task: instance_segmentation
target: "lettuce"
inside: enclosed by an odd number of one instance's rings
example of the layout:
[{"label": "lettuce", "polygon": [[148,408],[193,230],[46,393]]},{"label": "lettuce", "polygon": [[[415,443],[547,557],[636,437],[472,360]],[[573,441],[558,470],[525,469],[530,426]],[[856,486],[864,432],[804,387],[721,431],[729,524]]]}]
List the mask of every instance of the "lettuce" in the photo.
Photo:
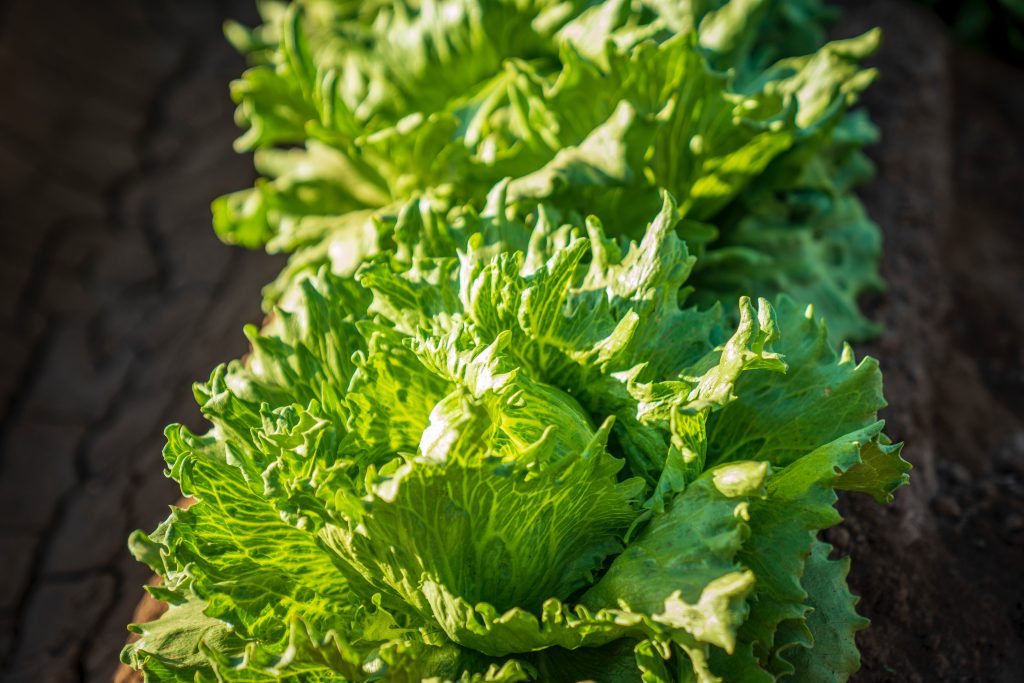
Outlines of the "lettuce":
[{"label": "lettuce", "polygon": [[129,627],[139,636],[121,655],[150,681],[600,681],[611,683],[844,681],[860,666],[854,634],[866,626],[845,583],[849,563],[833,559],[819,532],[838,523],[836,491],[861,492],[887,503],[910,470],[876,416],[885,403],[878,364],[834,343],[875,332],[855,304],[862,292],[877,288],[878,233],[851,191],[872,172],[860,150],[876,133],[862,113],[848,109],[874,75],[857,64],[877,43],[877,34],[824,44],[825,8],[817,1],[624,2],[425,0],[420,3],[304,0],[291,5],[263,1],[264,24],[252,31],[232,24],[227,33],[254,64],[234,86],[244,150],[254,149],[262,177],[255,186],[214,202],[215,227],[227,241],[292,253],[289,265],[265,293],[268,316],[263,326],[245,328],[252,352],[215,370],[194,392],[210,428],[200,435],[178,424],[166,430],[168,473],[196,503],[129,541],[133,554],[163,579],[149,591],[170,607],[158,621]]},{"label": "lettuce", "polygon": [[862,113],[848,111],[875,74],[857,64],[878,45],[878,32],[825,44],[823,26],[830,13],[820,1],[738,0],[673,3],[650,0],[487,2],[476,0],[432,0],[421,3],[346,3],[333,0],[302,0],[292,5],[263,2],[264,24],[252,31],[233,24],[229,34],[254,65],[233,86],[239,123],[246,128],[238,149],[256,151],[257,186],[222,197],[214,205],[215,227],[225,241],[295,254],[289,267],[265,293],[268,307],[282,298],[298,276],[328,264],[336,274],[351,274],[363,257],[390,248],[374,231],[376,219],[391,216],[410,198],[428,197],[441,211],[469,202],[481,211],[489,187],[510,177],[509,204],[525,217],[543,200],[559,220],[578,221],[594,213],[632,238],[659,206],[659,190],[669,191],[679,200],[680,234],[700,258],[692,279],[703,305],[744,295],[790,293],[827,315],[836,340],[867,338],[879,330],[858,311],[857,298],[883,287],[876,271],[881,237],[850,189],[871,175],[872,167],[860,150],[878,135]]},{"label": "lettuce", "polygon": [[838,522],[835,490],[865,491],[883,502],[906,480],[907,465],[880,429],[881,378],[875,361],[855,362],[848,346],[837,356],[822,321],[784,296],[777,305],[740,298],[734,326],[720,308],[686,306],[695,259],[677,235],[679,209],[669,195],[638,243],[611,237],[595,217],[582,226],[552,222],[543,204],[532,228],[513,216],[504,183],[492,191],[492,213],[465,208],[453,224],[413,199],[386,230],[400,248],[368,260],[349,277],[325,269],[296,283],[298,295],[261,330],[248,329],[253,353],[218,369],[195,393],[211,428],[204,436],[170,426],[165,456],[171,474],[198,503],[173,513],[154,533],[133,535],[132,552],[165,579],[153,593],[173,606],[159,621],[132,627],[141,637],[122,656],[154,681],[192,680],[601,681],[843,680],[860,665],[853,634],[865,625],[845,585],[846,561],[833,561],[816,533]]}]

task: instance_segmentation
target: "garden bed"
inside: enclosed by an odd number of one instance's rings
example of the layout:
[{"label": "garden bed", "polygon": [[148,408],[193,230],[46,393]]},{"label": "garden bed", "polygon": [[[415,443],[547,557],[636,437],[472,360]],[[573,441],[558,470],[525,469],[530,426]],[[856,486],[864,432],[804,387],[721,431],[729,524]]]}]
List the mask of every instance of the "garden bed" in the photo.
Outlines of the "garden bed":
[{"label": "garden bed", "polygon": [[[849,3],[836,35],[847,36],[881,24],[887,40],[874,62],[884,75],[864,100],[883,133],[883,142],[870,151],[880,173],[861,195],[886,236],[883,270],[890,291],[870,303],[870,314],[887,326],[881,339],[858,350],[879,357],[886,375],[888,433],[908,444],[904,455],[916,465],[913,482],[888,509],[851,497],[840,504],[847,521],[828,535],[839,552],[854,557],[850,583],[873,627],[859,636],[864,666],[856,681],[1012,681],[1024,667],[1024,375],[1022,353],[1024,273],[1024,167],[1019,158],[1024,146],[1024,72],[957,47],[932,15],[911,2]],[[122,254],[117,263],[141,263],[142,279],[156,277],[150,291],[130,278],[78,279],[75,268],[96,273],[69,243],[83,234],[80,222],[58,230],[34,213],[14,214],[26,232],[54,235],[34,243],[22,234],[29,271],[10,310],[31,319],[11,342],[9,376],[22,382],[3,412],[3,492],[16,524],[3,537],[6,557],[16,557],[3,607],[3,669],[12,681],[108,680],[144,573],[121,549],[127,529],[151,526],[174,496],[158,477],[160,428],[185,414],[188,380],[200,378],[214,362],[237,354],[241,322],[256,315],[258,285],[268,280],[279,265],[214,243],[199,200],[248,182],[246,161],[230,162],[231,119],[223,86],[240,67],[216,33],[220,16],[249,11],[243,2],[214,10],[175,11],[181,26],[162,29],[161,50],[136,44],[142,76],[158,74],[171,98],[153,93],[126,104],[130,84],[92,95],[127,110],[124,136],[130,139],[127,167],[110,170],[112,180],[79,186],[72,198],[97,207],[90,235],[98,253],[130,236],[160,255],[161,221],[179,214],[189,227],[174,239],[189,256],[151,263]],[[176,293],[177,316],[195,329],[214,318],[222,332],[202,340],[201,351],[178,356],[147,312],[167,304],[169,293]],[[74,368],[59,350],[76,324],[93,331],[83,346],[104,352],[87,363],[113,386],[97,415],[101,384]],[[113,3],[94,12],[111,16],[82,30],[128,49],[135,18]],[[77,177],[54,156],[37,168],[7,164],[13,187],[29,187],[35,178]],[[40,481],[39,450],[75,463],[63,479]],[[11,119],[1,149],[17,151],[36,119]],[[11,37],[28,13],[9,11],[4,25],[5,60],[25,53]],[[69,133],[71,154],[89,169],[99,163],[85,142],[94,132]],[[35,399],[42,392],[62,399],[58,423],[41,422]],[[199,130],[177,155],[165,146],[182,145],[182,131]],[[221,99],[213,114],[201,106],[208,91]],[[130,353],[137,365],[116,371],[116,357]],[[21,68],[23,79],[52,67],[44,63]],[[140,196],[152,207],[144,211],[125,210]],[[214,259],[213,270],[194,266],[198,256]],[[102,296],[114,297],[108,307],[93,311]],[[67,463],[56,460],[45,471],[62,472]],[[146,177],[180,183],[146,185]],[[196,341],[183,337],[179,348],[192,349]],[[151,298],[128,306],[141,290]],[[71,108],[58,103],[53,109],[69,117]],[[158,373],[153,357],[168,361]],[[170,406],[150,399],[169,396]],[[153,337],[139,341],[139,328]]]}]

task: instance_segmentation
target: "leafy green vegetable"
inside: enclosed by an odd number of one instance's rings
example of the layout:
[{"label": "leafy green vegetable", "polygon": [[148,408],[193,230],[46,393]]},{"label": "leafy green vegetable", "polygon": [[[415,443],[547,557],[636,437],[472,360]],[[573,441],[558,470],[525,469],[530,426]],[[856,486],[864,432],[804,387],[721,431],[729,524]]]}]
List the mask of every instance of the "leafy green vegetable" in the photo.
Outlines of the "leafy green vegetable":
[{"label": "leafy green vegetable", "polygon": [[233,87],[240,123],[247,128],[237,147],[254,150],[262,178],[254,188],[222,197],[214,204],[215,226],[225,241],[295,253],[291,265],[266,292],[268,307],[285,295],[298,274],[329,264],[336,274],[351,274],[363,257],[391,247],[374,229],[375,219],[392,216],[409,198],[426,197],[442,212],[469,202],[481,211],[489,187],[509,177],[509,208],[524,218],[543,200],[559,222],[599,214],[613,233],[639,238],[638,228],[659,207],[658,191],[669,190],[679,201],[680,233],[701,259],[693,280],[703,302],[791,292],[827,316],[837,339],[864,339],[878,330],[858,312],[857,297],[882,288],[876,273],[880,236],[850,189],[872,173],[861,150],[877,133],[863,115],[847,111],[875,75],[857,64],[877,46],[878,32],[825,45],[823,22],[830,14],[820,1],[742,0],[673,3],[650,0],[483,2],[476,0],[431,0],[421,3],[345,3],[334,0],[300,0],[293,5],[262,3],[265,24],[252,31],[233,24],[229,33],[254,64]]},{"label": "leafy green vegetable", "polygon": [[483,215],[466,206],[452,224],[413,199],[382,229],[398,247],[365,262],[350,278],[325,270],[298,282],[295,298],[278,308],[263,331],[249,330],[254,350],[246,361],[221,366],[195,393],[212,428],[203,436],[172,425],[165,454],[170,473],[198,503],[173,513],[153,534],[135,533],[131,550],[165,579],[152,593],[174,605],[158,622],[134,627],[142,635],[122,656],[151,680],[454,681],[575,681],[586,675],[604,681],[819,680],[843,680],[859,666],[853,636],[864,624],[843,584],[846,566],[830,560],[816,533],[838,522],[835,489],[863,491],[885,500],[906,478],[907,465],[882,433],[875,414],[884,403],[877,364],[833,352],[823,322],[783,297],[776,306],[741,298],[734,326],[718,307],[703,311],[685,306],[695,262],[678,236],[679,209],[669,195],[638,243],[609,237],[595,218],[584,226],[553,223],[544,204],[533,227],[510,215],[503,184]]},{"label": "leafy green vegetable", "polygon": [[858,491],[886,503],[910,469],[876,417],[884,402],[878,365],[832,343],[876,331],[857,309],[858,295],[877,288],[878,233],[851,191],[872,172],[860,150],[877,136],[864,114],[848,110],[875,75],[858,64],[877,45],[877,33],[825,44],[820,0],[397,1],[299,0],[261,3],[265,24],[253,30],[230,24],[227,34],[254,64],[234,86],[244,150],[255,150],[260,181],[213,204],[215,227],[227,241],[294,253],[286,270],[265,292],[269,315],[263,328],[248,327],[251,354],[218,368],[194,393],[211,427],[204,435],[169,426],[164,454],[169,474],[196,503],[130,540],[131,551],[164,579],[151,593],[172,605],[159,621],[130,627],[140,636],[121,656],[151,681],[581,681],[687,683],[844,680],[860,666],[853,635],[865,625],[845,584],[846,562],[831,560],[818,532],[837,523],[836,490]]}]

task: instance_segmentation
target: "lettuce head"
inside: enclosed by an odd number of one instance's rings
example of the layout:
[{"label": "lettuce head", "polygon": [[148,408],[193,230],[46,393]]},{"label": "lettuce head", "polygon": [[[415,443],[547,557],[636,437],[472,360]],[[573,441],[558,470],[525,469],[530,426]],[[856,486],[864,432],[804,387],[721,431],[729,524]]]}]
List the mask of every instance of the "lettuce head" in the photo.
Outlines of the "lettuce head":
[{"label": "lettuce head", "polygon": [[204,435],[171,425],[164,454],[170,474],[197,503],[173,512],[153,533],[132,536],[131,551],[164,579],[151,593],[171,606],[158,621],[131,627],[141,636],[124,650],[123,660],[144,671],[147,681],[632,681],[843,681],[860,666],[853,634],[866,625],[845,583],[848,561],[832,559],[818,532],[837,523],[836,490],[858,491],[887,502],[909,469],[875,417],[885,403],[876,362],[856,362],[848,346],[837,355],[824,325],[809,306],[740,297],[730,308],[692,306],[690,280],[699,263],[679,237],[680,208],[668,193],[647,228],[559,221],[559,206],[541,203],[524,219],[503,182],[480,213],[471,205],[439,213],[427,199],[410,199],[390,222],[376,221],[395,248],[367,259],[347,277],[327,267],[301,278],[262,329],[247,329],[253,350],[245,359],[220,367],[194,391],[210,426]]},{"label": "lettuce head", "polygon": [[290,291],[298,276],[327,266],[338,275],[351,275],[365,257],[392,248],[375,229],[378,219],[391,220],[410,198],[428,198],[440,212],[470,204],[482,211],[490,187],[508,177],[508,206],[525,219],[543,201],[557,221],[581,223],[590,214],[601,216],[610,235],[641,239],[643,224],[659,209],[662,189],[677,197],[678,232],[699,259],[690,277],[699,304],[786,293],[827,317],[834,340],[861,340],[879,331],[858,309],[858,297],[883,288],[877,273],[881,235],[851,190],[873,173],[861,149],[878,137],[875,129],[855,104],[876,73],[859,65],[878,46],[878,32],[827,44],[824,29],[832,13],[818,0],[706,0],[674,3],[657,0],[530,0],[526,1],[436,0],[358,3],[335,0],[299,0],[292,4],[261,2],[264,24],[252,30],[233,24],[228,33],[253,64],[232,87],[244,131],[236,146],[253,152],[261,177],[254,187],[221,197],[214,205],[215,228],[229,242],[293,254],[290,266],[264,291],[268,310]]}]

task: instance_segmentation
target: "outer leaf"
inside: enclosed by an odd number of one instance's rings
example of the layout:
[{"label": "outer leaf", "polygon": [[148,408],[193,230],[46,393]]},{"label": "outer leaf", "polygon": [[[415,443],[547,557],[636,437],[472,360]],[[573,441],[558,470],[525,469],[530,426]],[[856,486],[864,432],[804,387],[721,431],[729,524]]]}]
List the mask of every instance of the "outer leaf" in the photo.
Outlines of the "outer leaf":
[{"label": "outer leaf", "polygon": [[746,617],[745,599],[753,587],[755,578],[736,562],[736,556],[749,532],[745,519],[750,496],[759,494],[767,471],[766,465],[755,463],[738,463],[705,474],[674,500],[665,513],[655,516],[645,530],[613,563],[606,574],[583,598],[583,603],[592,607],[619,605],[624,609],[653,615],[657,621],[685,631],[698,641],[715,645],[731,653],[736,643],[736,630]]},{"label": "outer leaf", "polygon": [[814,317],[811,309],[802,310],[786,297],[777,303],[781,341],[776,347],[791,368],[782,379],[770,373],[754,372],[745,375],[737,382],[736,393],[744,399],[733,402],[714,415],[709,424],[709,463],[724,462],[737,458],[758,458],[782,466],[826,443],[874,423],[877,411],[885,406],[877,361],[869,358],[855,365],[852,350],[847,346],[838,357],[831,345],[824,323]]},{"label": "outer leaf", "polygon": [[860,657],[854,639],[854,633],[867,627],[869,621],[857,614],[854,607],[859,599],[850,593],[846,585],[846,577],[849,571],[849,558],[836,561],[827,559],[832,546],[822,542],[816,542],[808,559],[803,582],[809,596],[808,604],[814,609],[806,620],[813,638],[813,648],[795,648],[785,655],[795,666],[794,680],[814,682],[843,682],[860,669]]}]

